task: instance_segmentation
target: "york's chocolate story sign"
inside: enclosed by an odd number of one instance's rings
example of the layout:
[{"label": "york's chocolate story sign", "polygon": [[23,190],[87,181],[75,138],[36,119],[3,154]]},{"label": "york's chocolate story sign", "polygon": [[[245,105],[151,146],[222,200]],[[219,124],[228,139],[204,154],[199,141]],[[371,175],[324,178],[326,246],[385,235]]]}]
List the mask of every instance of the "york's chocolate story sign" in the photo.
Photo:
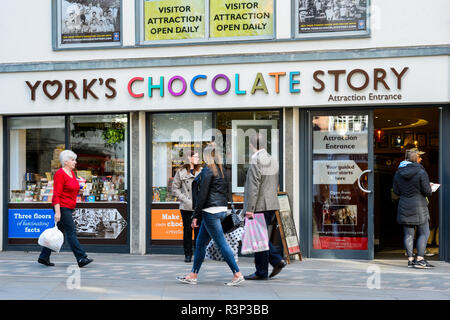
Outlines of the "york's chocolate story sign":
[{"label": "york's chocolate story sign", "polygon": [[[189,92],[196,96],[214,95],[219,96],[231,94],[238,96],[260,92],[267,95],[272,94],[278,94],[283,91],[291,95],[298,95],[302,93],[303,74],[299,71],[279,71],[266,73],[258,72],[248,78],[244,81],[239,73],[231,74],[218,73],[213,76],[199,74],[189,78],[179,75],[171,76],[167,82],[164,76],[132,77],[127,81],[126,88],[129,96],[134,99],[150,98],[154,97],[156,92],[162,99],[165,93],[174,97],[180,97]],[[306,89],[317,94],[325,93],[328,97],[328,102],[347,101],[382,100],[402,100],[402,83],[410,67],[405,67],[398,69],[392,68],[374,68],[370,70],[358,69],[347,70],[341,69],[315,70],[311,75],[312,86]],[[103,96],[108,99],[114,99],[117,95],[116,85],[118,81],[114,78],[93,78],[95,79],[70,80],[40,80],[33,82],[25,81],[30,93],[31,100],[35,101],[40,90],[49,100],[54,100],[63,94],[66,100],[99,99]],[[366,89],[365,93],[360,93]],[[346,93],[341,93],[344,89]]]}]

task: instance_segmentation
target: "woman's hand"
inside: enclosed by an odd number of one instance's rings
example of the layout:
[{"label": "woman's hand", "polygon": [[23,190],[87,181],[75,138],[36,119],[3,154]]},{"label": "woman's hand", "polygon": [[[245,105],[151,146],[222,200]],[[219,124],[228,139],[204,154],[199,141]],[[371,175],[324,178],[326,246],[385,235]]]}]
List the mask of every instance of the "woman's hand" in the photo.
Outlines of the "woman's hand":
[{"label": "woman's hand", "polygon": [[199,220],[196,218],[195,217],[192,221],[191,226],[193,229],[198,228],[197,221]]},{"label": "woman's hand", "polygon": [[55,223],[58,223],[61,219],[61,217],[60,204],[56,204],[54,207],[55,216],[54,214]]}]

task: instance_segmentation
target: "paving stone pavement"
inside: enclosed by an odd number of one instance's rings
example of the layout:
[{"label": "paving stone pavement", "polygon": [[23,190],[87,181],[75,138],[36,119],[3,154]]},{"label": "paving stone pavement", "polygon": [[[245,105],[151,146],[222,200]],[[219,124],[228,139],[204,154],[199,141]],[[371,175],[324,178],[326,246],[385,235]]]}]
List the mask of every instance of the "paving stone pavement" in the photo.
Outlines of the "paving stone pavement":
[{"label": "paving stone pavement", "polygon": [[[26,252],[9,251],[0,253],[0,300],[107,300],[111,299],[128,300],[311,300],[410,300],[415,299],[450,300],[450,263],[434,261],[435,269],[423,270],[407,268],[405,260],[376,260],[370,261],[356,260],[310,259],[302,261],[293,261],[277,276],[267,281],[246,281],[238,287],[228,287],[223,284],[231,279],[232,274],[224,262],[206,260],[202,267],[197,285],[188,285],[177,282],[174,277],[190,272],[191,264],[184,263],[182,255],[141,255],[94,253],[88,255],[94,259],[93,263],[82,269],[78,268],[72,253],[64,252],[51,255],[56,267],[47,267],[37,263],[38,252]],[[254,272],[253,257],[239,257],[238,264],[244,275]]]}]

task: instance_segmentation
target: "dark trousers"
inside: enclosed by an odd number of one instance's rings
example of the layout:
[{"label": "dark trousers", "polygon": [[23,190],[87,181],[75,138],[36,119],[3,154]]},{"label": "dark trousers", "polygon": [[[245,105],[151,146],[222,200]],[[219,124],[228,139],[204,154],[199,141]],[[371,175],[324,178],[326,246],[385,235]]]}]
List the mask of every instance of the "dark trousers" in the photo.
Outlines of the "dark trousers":
[{"label": "dark trousers", "polygon": [[[61,207],[60,209],[61,213],[61,218],[57,225],[58,229],[65,234],[65,241],[67,241],[76,258],[77,262],[81,259],[87,257],[86,252],[82,248],[78,240],[76,233],[76,228],[73,219],[72,212],[73,214],[73,209]],[[39,258],[49,262],[50,256],[52,251],[48,248],[44,247],[41,252]]]},{"label": "dark trousers", "polygon": [[[270,235],[269,238],[269,251],[258,252],[254,254],[256,270],[256,275],[264,278],[268,277],[268,268],[269,262],[273,267],[280,262],[283,258],[275,248],[270,241]],[[275,211],[266,211],[262,212],[255,212],[255,214],[264,214],[266,225],[270,224],[275,214]]]},{"label": "dark trousers", "polygon": [[425,252],[428,238],[430,233],[428,219],[424,224],[415,226],[416,225],[403,225],[404,235],[404,243],[407,253],[408,257],[413,257],[414,239],[415,230],[417,227],[417,233],[418,233],[416,242],[417,252],[417,256],[424,257]]},{"label": "dark trousers", "polygon": [[[193,211],[181,210],[180,209],[181,212],[183,224],[183,244],[184,252],[185,256],[192,256],[193,254],[192,228],[191,226],[192,220],[191,216],[192,218]],[[194,231],[194,249],[199,230],[200,228],[195,228]],[[201,221],[198,221],[196,225],[200,225]]]}]

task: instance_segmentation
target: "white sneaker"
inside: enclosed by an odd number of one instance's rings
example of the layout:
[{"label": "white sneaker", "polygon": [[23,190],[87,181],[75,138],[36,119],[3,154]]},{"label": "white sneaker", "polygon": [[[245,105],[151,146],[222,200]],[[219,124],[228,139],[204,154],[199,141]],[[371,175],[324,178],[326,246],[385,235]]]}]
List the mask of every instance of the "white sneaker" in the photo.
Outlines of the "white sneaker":
[{"label": "white sneaker", "polygon": [[197,284],[197,279],[195,278],[186,278],[186,276],[181,276],[183,277],[176,277],[177,280],[184,283],[189,284],[195,284],[193,285]]},{"label": "white sneaker", "polygon": [[242,274],[239,278],[235,279],[234,279],[230,282],[225,283],[225,285],[230,286],[235,286],[245,281],[244,277]]}]

